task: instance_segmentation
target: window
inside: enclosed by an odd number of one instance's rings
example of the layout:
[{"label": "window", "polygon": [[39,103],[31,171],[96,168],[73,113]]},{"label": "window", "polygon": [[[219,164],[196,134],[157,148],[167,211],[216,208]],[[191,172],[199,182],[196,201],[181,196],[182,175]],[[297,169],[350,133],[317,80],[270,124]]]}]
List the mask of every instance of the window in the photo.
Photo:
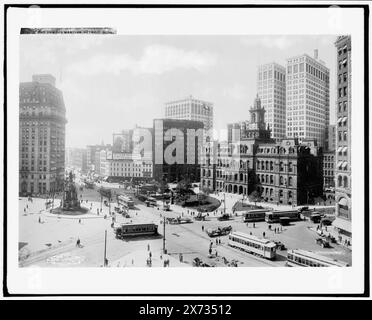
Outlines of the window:
[{"label": "window", "polygon": [[338,93],[338,97],[341,98],[342,96],[342,88],[339,88]]},{"label": "window", "polygon": [[288,182],[289,186],[292,186],[293,182],[293,178],[291,177],[289,177]]},{"label": "window", "polygon": [[347,111],[347,101],[344,101],[343,104],[343,110],[344,112]]},{"label": "window", "polygon": [[347,188],[348,186],[348,178],[345,176],[344,175],[343,182],[344,188]]},{"label": "window", "polygon": [[347,134],[346,130],[343,134],[343,140],[346,141],[347,141]]},{"label": "window", "polygon": [[341,187],[342,187],[342,177],[340,176],[338,176],[338,186]]},{"label": "window", "polygon": [[291,74],[292,72],[292,66],[288,66],[287,70],[288,74]]},{"label": "window", "polygon": [[304,71],[304,63],[300,63],[299,67],[299,71],[302,72]]},{"label": "window", "polygon": [[346,96],[347,96],[347,87],[344,87],[343,90],[343,95]]}]

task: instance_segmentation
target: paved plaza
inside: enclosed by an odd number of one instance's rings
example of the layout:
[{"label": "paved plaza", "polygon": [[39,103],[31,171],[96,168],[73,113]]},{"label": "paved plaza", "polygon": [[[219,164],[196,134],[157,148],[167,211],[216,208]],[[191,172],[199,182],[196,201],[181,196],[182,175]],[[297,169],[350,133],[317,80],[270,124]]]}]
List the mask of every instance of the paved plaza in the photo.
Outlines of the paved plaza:
[{"label": "paved plaza", "polygon": [[[129,210],[130,219],[112,212],[116,203],[112,202],[110,207],[101,204],[101,198],[97,189],[85,189],[79,192],[79,199],[83,200],[82,204],[91,210],[87,215],[56,215],[47,210],[45,204],[47,199],[33,198],[32,203],[25,198],[19,198],[19,266],[68,267],[102,267],[104,259],[104,236],[107,229],[107,248],[106,255],[109,267],[148,267],[149,247],[151,248],[151,267],[164,267],[164,260],[169,260],[169,267],[191,267],[196,257],[211,266],[225,267],[232,261],[236,261],[239,267],[286,266],[286,251],[277,251],[277,259],[273,261],[266,260],[232,248],[227,244],[228,236],[221,236],[217,245],[215,238],[210,238],[205,231],[209,228],[231,226],[234,231],[240,231],[262,237],[264,232],[267,239],[283,242],[288,249],[299,248],[309,250],[331,258],[351,263],[351,251],[341,246],[332,244],[332,248],[323,248],[317,245],[315,241],[318,236],[311,221],[299,221],[285,227],[280,228],[279,224],[272,224],[272,230],[268,230],[268,223],[262,222],[245,224],[242,220],[241,212],[236,212],[229,221],[217,221],[224,204],[215,212],[209,213],[205,221],[196,221],[192,219],[198,212],[175,205],[171,205],[171,211],[163,212],[160,201],[158,207],[148,207],[135,199],[135,209]],[[115,224],[151,222],[157,224],[160,235],[156,237],[142,237],[125,240],[116,239],[112,227],[115,219]],[[167,255],[163,254],[164,217],[180,217],[190,217],[194,222],[185,224],[165,224],[165,243]],[[230,213],[236,201],[241,201],[241,197],[220,194],[213,196],[226,200],[226,211]],[[58,207],[61,199],[55,198],[54,207]],[[111,185],[122,193],[118,185]],[[76,243],[79,238],[81,246],[77,248]],[[209,254],[209,249],[212,244],[212,255]],[[111,187],[107,182],[104,187]],[[276,227],[279,231],[273,232]]]}]

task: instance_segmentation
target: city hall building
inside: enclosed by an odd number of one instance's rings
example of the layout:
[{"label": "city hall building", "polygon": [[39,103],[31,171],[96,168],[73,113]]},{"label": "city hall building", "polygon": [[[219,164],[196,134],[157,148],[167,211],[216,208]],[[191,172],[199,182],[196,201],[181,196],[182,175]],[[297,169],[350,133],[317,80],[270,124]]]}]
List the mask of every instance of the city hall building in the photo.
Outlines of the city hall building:
[{"label": "city hall building", "polygon": [[[228,126],[228,142],[220,143],[217,148],[215,184],[215,191],[245,195],[249,195],[255,190],[259,192],[264,201],[280,204],[297,205],[308,203],[322,194],[323,185],[322,150],[313,139],[304,139],[301,144],[297,138],[284,139],[278,143],[270,137],[270,129],[266,127],[264,120],[265,109],[261,107],[261,102],[258,96],[250,110],[251,120]],[[203,175],[206,171],[202,171],[202,187],[205,179]]]}]

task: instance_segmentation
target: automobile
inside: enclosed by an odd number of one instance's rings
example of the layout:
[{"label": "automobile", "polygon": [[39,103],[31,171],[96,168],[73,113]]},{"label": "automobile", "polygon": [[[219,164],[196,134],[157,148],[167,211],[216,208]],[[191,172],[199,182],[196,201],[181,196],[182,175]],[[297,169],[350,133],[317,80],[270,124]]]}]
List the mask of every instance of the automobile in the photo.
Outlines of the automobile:
[{"label": "automobile", "polygon": [[217,218],[219,221],[231,220],[230,219],[230,215],[226,213],[223,214]]},{"label": "automobile", "polygon": [[324,218],[322,219],[321,219],[320,223],[323,225],[328,226],[332,225],[333,220],[332,220],[329,218]]},{"label": "automobile", "polygon": [[309,209],[309,207],[307,206],[303,206],[305,207],[302,207],[298,210],[301,212],[310,210]]},{"label": "automobile", "polygon": [[329,241],[326,240],[321,238],[317,238],[316,241],[316,243],[324,248],[329,248],[330,246],[330,245]]},{"label": "automobile", "polygon": [[197,216],[194,216],[194,219],[198,221],[205,221],[206,217],[204,216],[199,212]]},{"label": "automobile", "polygon": [[206,234],[207,233],[209,237],[215,237],[227,235],[231,232],[232,228],[231,226],[221,228],[219,227],[215,229],[211,229],[211,228],[206,230]]},{"label": "automobile", "polygon": [[286,250],[286,248],[284,244],[282,242],[278,241],[274,241],[274,243],[275,243],[278,250]]},{"label": "automobile", "polygon": [[322,216],[318,213],[313,213],[312,215],[311,213],[310,220],[314,223],[319,223],[321,220]]}]

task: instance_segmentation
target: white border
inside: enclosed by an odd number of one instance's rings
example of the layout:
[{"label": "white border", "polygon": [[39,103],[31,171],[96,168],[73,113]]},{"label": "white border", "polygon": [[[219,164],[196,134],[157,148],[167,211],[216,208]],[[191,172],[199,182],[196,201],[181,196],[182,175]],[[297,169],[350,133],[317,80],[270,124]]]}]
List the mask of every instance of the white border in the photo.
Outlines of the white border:
[{"label": "white border", "polygon": [[[364,38],[363,21],[363,11],[359,9],[262,9],[62,9],[33,9],[9,8],[7,19],[7,81],[8,139],[7,143],[8,159],[8,288],[10,293],[37,294],[67,293],[132,294],[176,293],[183,294],[231,294],[238,293],[249,294],[302,293],[309,294],[313,293],[334,294],[363,292],[364,244],[363,218],[364,214],[364,171],[364,120],[362,112],[364,105],[363,63],[364,59],[363,42]],[[75,27],[103,26],[116,28],[119,34],[215,34],[219,35],[260,34],[352,34],[352,66],[353,70],[352,93],[352,151],[357,157],[352,156],[353,248],[353,267],[336,269],[296,268],[195,268],[111,269],[86,268],[80,269],[18,268],[18,215],[14,204],[18,202],[18,139],[19,33],[20,27]]]}]

